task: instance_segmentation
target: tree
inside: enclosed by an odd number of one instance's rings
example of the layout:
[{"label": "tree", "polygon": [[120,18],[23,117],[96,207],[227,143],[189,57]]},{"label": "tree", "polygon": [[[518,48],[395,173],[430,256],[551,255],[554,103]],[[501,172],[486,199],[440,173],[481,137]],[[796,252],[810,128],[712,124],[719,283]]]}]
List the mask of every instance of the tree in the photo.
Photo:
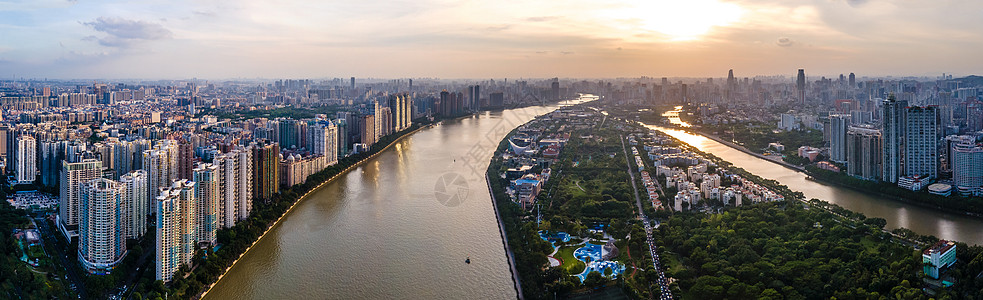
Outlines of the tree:
[{"label": "tree", "polygon": [[781,294],[777,291],[774,289],[769,288],[764,290],[759,298],[761,300],[782,300],[783,298]]},{"label": "tree", "polygon": [[603,285],[606,281],[606,280],[599,272],[595,271],[588,273],[583,283],[584,286],[591,287],[597,287]]},{"label": "tree", "polygon": [[873,226],[879,229],[883,229],[887,224],[886,220],[882,218],[874,217],[876,218],[869,218],[863,221],[863,223],[868,225]]}]

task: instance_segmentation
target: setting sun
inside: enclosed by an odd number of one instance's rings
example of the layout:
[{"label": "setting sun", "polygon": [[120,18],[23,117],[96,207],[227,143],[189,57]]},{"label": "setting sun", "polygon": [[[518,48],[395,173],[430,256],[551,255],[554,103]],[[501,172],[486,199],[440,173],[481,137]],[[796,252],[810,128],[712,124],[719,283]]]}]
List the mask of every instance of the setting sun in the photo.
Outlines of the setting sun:
[{"label": "setting sun", "polygon": [[664,35],[673,41],[682,41],[695,40],[706,34],[714,27],[728,25],[739,20],[745,11],[740,6],[730,3],[724,3],[717,0],[694,0],[684,1],[659,0],[655,1],[637,1],[617,11],[615,17],[631,21],[640,29],[654,31]]}]

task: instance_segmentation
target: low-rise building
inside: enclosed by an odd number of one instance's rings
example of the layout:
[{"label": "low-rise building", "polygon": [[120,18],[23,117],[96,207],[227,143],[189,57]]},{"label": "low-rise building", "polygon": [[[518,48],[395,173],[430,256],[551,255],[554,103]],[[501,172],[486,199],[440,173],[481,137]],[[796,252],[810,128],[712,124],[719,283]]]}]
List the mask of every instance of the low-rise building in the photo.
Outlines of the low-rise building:
[{"label": "low-rise building", "polygon": [[923,251],[922,257],[923,259],[923,270],[926,275],[935,279],[940,279],[940,272],[956,263],[956,244],[952,241],[940,240],[934,245]]},{"label": "low-rise building", "polygon": [[911,176],[903,176],[898,179],[898,186],[907,189],[914,191],[918,191],[926,186],[931,183],[930,177],[923,175],[913,175]]}]

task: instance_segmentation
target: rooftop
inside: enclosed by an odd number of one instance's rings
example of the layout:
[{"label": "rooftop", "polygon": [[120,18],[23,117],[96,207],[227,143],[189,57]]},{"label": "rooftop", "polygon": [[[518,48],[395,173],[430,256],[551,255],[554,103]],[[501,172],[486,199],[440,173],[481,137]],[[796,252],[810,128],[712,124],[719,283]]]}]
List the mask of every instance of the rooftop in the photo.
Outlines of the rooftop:
[{"label": "rooftop", "polygon": [[932,252],[944,253],[955,247],[955,242],[951,241],[943,240],[939,240],[938,242],[924,251],[922,255],[931,255]]}]

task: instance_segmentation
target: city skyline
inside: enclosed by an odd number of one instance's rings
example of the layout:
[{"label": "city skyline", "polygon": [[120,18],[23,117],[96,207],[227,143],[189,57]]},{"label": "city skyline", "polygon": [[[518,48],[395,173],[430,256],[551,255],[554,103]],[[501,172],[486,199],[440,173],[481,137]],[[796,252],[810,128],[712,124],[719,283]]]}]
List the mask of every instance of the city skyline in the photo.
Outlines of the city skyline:
[{"label": "city skyline", "polygon": [[0,290],[1,299],[628,299],[983,299],[983,124],[983,63],[973,59],[983,44],[983,1],[821,0],[628,0],[506,1],[416,0],[322,1],[0,0],[0,176]]},{"label": "city skyline", "polygon": [[6,1],[0,11],[0,31],[6,38],[0,42],[0,78],[256,78],[336,76],[385,77],[400,73],[410,77],[466,78],[565,77],[591,78],[653,76],[720,77],[728,67],[736,70],[736,78],[770,73],[791,76],[798,67],[812,74],[831,75],[848,72],[871,76],[906,74],[926,76],[944,73],[964,76],[981,67],[980,63],[966,60],[982,42],[973,14],[952,14],[952,10],[970,11],[983,9],[983,3],[960,1],[921,3],[894,3],[890,1],[814,1],[798,3],[764,0],[742,0],[574,2],[561,5],[545,2],[454,3],[441,1],[345,3],[310,3],[298,0],[275,4],[249,1],[199,3],[50,1]]}]

